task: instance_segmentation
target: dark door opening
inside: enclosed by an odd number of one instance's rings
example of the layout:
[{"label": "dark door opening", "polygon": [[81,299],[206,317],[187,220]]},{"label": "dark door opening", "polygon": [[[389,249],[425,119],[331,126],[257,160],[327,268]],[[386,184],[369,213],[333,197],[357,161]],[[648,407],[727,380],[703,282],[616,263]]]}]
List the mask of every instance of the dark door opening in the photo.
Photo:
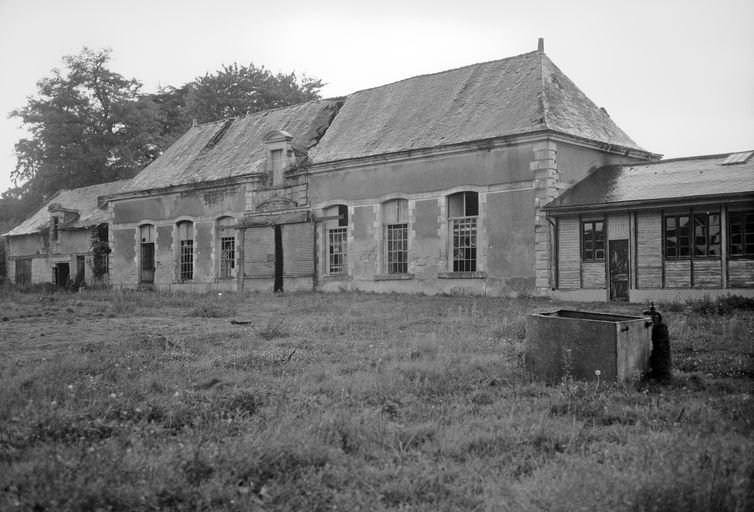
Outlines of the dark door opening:
[{"label": "dark door opening", "polygon": [[141,243],[141,260],[140,283],[151,284],[154,282],[155,265],[154,256],[154,243]]},{"label": "dark door opening", "polygon": [[629,269],[628,246],[628,240],[609,240],[609,271],[610,301],[629,301]]},{"label": "dark door opening", "polygon": [[75,281],[79,283],[83,283],[85,279],[85,256],[80,255],[76,257],[76,272]]},{"label": "dark door opening", "polygon": [[282,225],[275,225],[274,228],[275,252],[274,275],[274,292],[283,292],[283,254],[282,231]]},{"label": "dark door opening", "polygon": [[70,275],[70,268],[69,263],[58,263],[53,267],[54,277],[55,284],[60,287],[64,287],[67,286]]}]

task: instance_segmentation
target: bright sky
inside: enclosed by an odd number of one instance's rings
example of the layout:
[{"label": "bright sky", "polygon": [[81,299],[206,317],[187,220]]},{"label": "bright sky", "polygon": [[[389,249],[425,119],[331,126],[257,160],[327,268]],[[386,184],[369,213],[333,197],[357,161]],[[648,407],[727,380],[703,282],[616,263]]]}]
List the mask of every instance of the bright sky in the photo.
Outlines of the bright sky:
[{"label": "bright sky", "polygon": [[143,92],[153,92],[159,84],[178,86],[230,63],[262,65],[274,72],[294,71],[322,79],[328,84],[322,92],[328,98],[418,75],[535,51],[538,37],[545,37],[545,52],[597,105],[604,106],[619,126],[643,148],[670,157],[723,153],[754,148],[754,0],[540,0],[532,3],[518,0],[382,0],[378,1],[292,0],[278,2],[255,0],[0,0],[0,192],[11,186],[10,174],[15,166],[14,143],[23,136],[18,119],[7,119],[8,112],[25,104],[27,97],[36,93],[36,82],[62,63],[61,56],[78,54],[83,46],[112,49],[111,70],[144,83]]}]

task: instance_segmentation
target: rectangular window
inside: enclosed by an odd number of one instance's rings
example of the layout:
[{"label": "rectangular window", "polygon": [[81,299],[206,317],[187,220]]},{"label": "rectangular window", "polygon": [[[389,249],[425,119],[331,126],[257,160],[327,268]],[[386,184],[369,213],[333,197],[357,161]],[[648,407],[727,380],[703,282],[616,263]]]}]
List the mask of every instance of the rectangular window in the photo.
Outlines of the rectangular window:
[{"label": "rectangular window", "polygon": [[387,260],[387,272],[390,274],[404,274],[408,272],[408,224],[390,224],[386,226]]},{"label": "rectangular window", "polygon": [[193,279],[193,224],[189,221],[178,222],[178,238],[180,241],[179,252],[179,275],[180,281],[189,281]]},{"label": "rectangular window", "polygon": [[332,228],[328,230],[328,270],[329,274],[346,274],[347,236],[347,227]]},{"label": "rectangular window", "polygon": [[382,208],[384,264],[384,271],[388,274],[404,274],[408,273],[408,201],[405,199],[393,199],[382,204]]},{"label": "rectangular window", "polygon": [[281,149],[270,150],[270,155],[271,165],[273,176],[273,186],[283,185],[283,150]]},{"label": "rectangular window", "polygon": [[453,253],[453,272],[476,272],[477,232],[477,217],[467,217],[465,218],[457,218],[451,219],[452,225]]},{"label": "rectangular window", "polygon": [[600,221],[582,222],[582,261],[588,262],[593,261],[605,261],[605,241],[604,222]]},{"label": "rectangular window", "polygon": [[720,216],[717,212],[713,214],[698,214],[694,215],[694,257],[720,257],[721,252],[721,235]]},{"label": "rectangular window", "polygon": [[729,257],[754,257],[754,211],[747,211],[745,212],[731,212],[729,216]]},{"label": "rectangular window", "polygon": [[451,231],[453,272],[476,272],[477,240],[477,220],[479,213],[479,198],[477,192],[459,192],[448,197],[448,214]]},{"label": "rectangular window", "polygon": [[31,267],[32,259],[20,259],[15,261],[15,283],[18,285],[27,285],[31,284]]},{"label": "rectangular window", "polygon": [[180,281],[188,281],[193,279],[193,240],[181,240],[180,245]]},{"label": "rectangular window", "polygon": [[235,237],[220,237],[220,279],[229,279],[233,277],[233,273],[235,266]]},{"label": "rectangular window", "polygon": [[666,216],[664,225],[665,231],[664,239],[665,243],[665,259],[682,259],[689,258],[691,253],[690,219],[688,215],[674,215],[672,216]]}]

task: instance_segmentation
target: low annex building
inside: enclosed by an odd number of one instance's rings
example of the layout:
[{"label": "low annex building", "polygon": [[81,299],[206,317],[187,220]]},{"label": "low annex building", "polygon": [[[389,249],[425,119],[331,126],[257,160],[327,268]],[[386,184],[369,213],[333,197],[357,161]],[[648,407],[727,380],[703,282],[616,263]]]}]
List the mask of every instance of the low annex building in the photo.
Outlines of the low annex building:
[{"label": "low annex building", "polygon": [[556,270],[554,295],[560,298],[578,300],[629,300],[635,302],[730,293],[754,295],[754,180],[754,151],[731,154],[672,159],[648,163],[604,167],[589,175],[546,206],[545,210],[555,221]]},{"label": "low annex building", "polygon": [[80,284],[108,283],[109,274],[109,257],[110,251],[108,227],[109,216],[106,206],[98,204],[98,197],[115,193],[128,184],[126,180],[69,190],[60,190],[50,201],[19,225],[5,234],[7,268],[9,280],[19,285],[52,283],[62,287],[73,283]]}]

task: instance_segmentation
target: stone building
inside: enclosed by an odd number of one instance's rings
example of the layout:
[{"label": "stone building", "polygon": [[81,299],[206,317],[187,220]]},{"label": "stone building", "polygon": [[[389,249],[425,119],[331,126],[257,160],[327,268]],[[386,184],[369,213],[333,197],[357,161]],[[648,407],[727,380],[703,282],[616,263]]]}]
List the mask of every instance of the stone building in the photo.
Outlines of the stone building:
[{"label": "stone building", "polygon": [[[545,54],[541,40],[536,52],[408,79],[347,95],[195,126],[123,188],[99,198],[108,208],[111,246],[110,281],[115,287],[197,291],[361,290],[382,292],[475,294],[514,297],[524,294],[593,300],[658,298],[701,288],[708,294],[753,291],[748,251],[734,257],[732,245],[721,257],[719,279],[701,256],[689,264],[673,261],[662,245],[672,238],[669,206],[687,208],[675,222],[696,222],[702,205],[717,201],[722,245],[749,236],[753,183],[748,156],[739,166],[723,164],[720,157],[661,161],[659,155],[642,149],[572,83]],[[634,169],[665,172],[668,185],[654,187],[654,220],[647,222],[649,211],[636,206],[647,198],[636,192],[646,177],[630,182],[619,196],[599,188],[638,174]],[[692,187],[680,186],[694,174],[673,172],[696,160],[717,163],[704,187],[737,176],[735,187],[710,188],[711,195],[697,203]],[[632,253],[627,273],[610,264],[610,255]],[[685,264],[696,277],[675,280]],[[712,214],[704,229],[716,230]],[[659,287],[655,278],[659,267],[663,277]]]},{"label": "stone building", "polygon": [[61,190],[50,201],[19,225],[4,235],[6,247],[7,272],[9,281],[21,285],[49,283],[64,287],[74,282],[81,284],[108,283],[110,245],[108,241],[108,212],[106,207],[98,203],[99,196],[115,193],[125,185],[128,181],[117,181],[70,190]]},{"label": "stone building", "polygon": [[642,149],[614,124],[605,111],[589,100],[540,49],[523,55],[414,78],[340,97],[195,126],[120,192],[108,197],[114,249],[112,281],[115,286],[197,290],[357,290],[504,295],[545,292],[553,288],[552,228],[542,208],[563,190],[602,166],[654,160],[660,157]]}]

